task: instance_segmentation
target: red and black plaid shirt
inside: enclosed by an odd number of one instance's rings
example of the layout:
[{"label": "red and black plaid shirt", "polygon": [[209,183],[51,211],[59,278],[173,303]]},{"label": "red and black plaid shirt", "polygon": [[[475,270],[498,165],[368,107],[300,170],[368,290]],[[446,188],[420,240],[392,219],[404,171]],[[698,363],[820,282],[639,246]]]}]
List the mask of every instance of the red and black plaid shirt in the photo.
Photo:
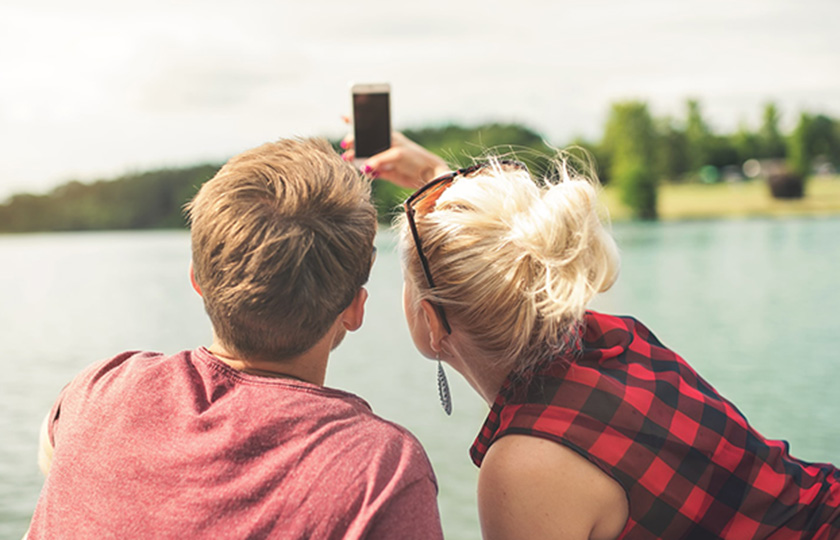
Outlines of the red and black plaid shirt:
[{"label": "red and black plaid shirt", "polygon": [[470,452],[479,467],[491,443],[506,434],[525,434],[554,440],[576,450],[620,483],[629,496],[629,519],[620,538],[647,539],[705,538],[752,539],[840,538],[840,470],[831,465],[806,463],[789,456],[786,442],[767,440],[754,430],[734,405],[722,397],[680,357],[662,345],[650,331],[635,319],[588,312],[585,318],[582,355],[571,361],[558,360],[548,365],[526,383],[507,380]]}]

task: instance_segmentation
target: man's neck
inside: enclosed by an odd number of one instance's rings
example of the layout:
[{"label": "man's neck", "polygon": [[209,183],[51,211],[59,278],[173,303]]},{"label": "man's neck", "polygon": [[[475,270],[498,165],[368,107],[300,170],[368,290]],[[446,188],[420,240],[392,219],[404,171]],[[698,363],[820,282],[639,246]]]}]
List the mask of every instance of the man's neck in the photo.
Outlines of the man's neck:
[{"label": "man's neck", "polygon": [[214,337],[213,344],[207,349],[219,360],[234,369],[242,372],[266,377],[285,378],[303,381],[321,386],[324,384],[330,348],[324,347],[320,341],[314,346],[300,355],[290,358],[277,361],[263,360],[254,360],[240,357],[234,354],[222,343]]}]

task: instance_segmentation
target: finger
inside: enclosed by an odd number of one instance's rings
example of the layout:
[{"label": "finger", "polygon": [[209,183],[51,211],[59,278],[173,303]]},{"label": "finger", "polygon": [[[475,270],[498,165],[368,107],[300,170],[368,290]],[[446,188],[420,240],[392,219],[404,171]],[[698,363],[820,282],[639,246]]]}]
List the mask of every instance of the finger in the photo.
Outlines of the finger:
[{"label": "finger", "polygon": [[352,133],[348,134],[341,140],[340,145],[341,148],[347,150],[354,148],[354,137]]},{"label": "finger", "polygon": [[344,161],[353,161],[355,158],[355,151],[353,148],[342,153],[341,156]]},{"label": "finger", "polygon": [[[395,163],[395,159],[397,155],[396,149],[392,148],[377,154],[366,160],[362,168],[363,172],[380,174],[394,169]],[[367,167],[369,170],[365,171]]]}]

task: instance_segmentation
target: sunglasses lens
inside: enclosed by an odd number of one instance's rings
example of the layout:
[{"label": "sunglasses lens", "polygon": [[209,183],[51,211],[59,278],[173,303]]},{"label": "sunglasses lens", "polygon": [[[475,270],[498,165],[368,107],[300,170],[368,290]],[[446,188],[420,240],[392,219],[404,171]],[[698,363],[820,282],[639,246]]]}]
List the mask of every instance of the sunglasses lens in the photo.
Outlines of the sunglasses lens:
[{"label": "sunglasses lens", "polygon": [[443,192],[450,187],[457,178],[468,178],[473,177],[479,174],[485,169],[489,167],[496,168],[504,172],[527,170],[527,167],[523,163],[516,161],[507,161],[503,160],[498,162],[482,162],[455,172],[437,181],[433,181],[422,193],[418,193],[415,198],[410,199],[410,205],[415,213],[424,214],[432,211],[437,201]]},{"label": "sunglasses lens", "polygon": [[439,183],[431,187],[415,200],[412,206],[417,213],[424,214],[428,213],[433,209],[435,204],[443,192],[452,184],[453,177]]}]

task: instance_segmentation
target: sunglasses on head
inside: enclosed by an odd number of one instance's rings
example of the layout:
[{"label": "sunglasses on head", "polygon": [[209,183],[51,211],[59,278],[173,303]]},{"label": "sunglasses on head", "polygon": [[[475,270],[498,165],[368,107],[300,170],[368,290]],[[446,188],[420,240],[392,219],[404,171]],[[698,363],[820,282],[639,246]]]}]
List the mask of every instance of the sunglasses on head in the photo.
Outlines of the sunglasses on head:
[{"label": "sunglasses on head", "polygon": [[[495,169],[503,172],[527,170],[526,164],[513,160],[494,160],[477,163],[445,174],[434,179],[419,189],[405,201],[404,206],[409,227],[411,231],[417,252],[428,286],[433,289],[435,284],[431,274],[428,260],[424,254],[421,241],[416,223],[416,216],[422,216],[432,211],[443,192],[451,186],[456,180],[478,176],[488,169]],[[438,304],[433,304],[447,333],[451,333],[451,329],[442,306]]]}]

